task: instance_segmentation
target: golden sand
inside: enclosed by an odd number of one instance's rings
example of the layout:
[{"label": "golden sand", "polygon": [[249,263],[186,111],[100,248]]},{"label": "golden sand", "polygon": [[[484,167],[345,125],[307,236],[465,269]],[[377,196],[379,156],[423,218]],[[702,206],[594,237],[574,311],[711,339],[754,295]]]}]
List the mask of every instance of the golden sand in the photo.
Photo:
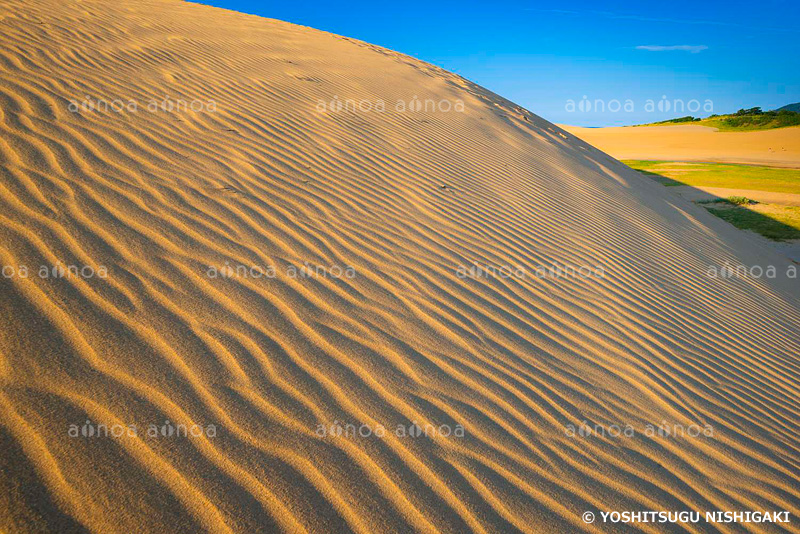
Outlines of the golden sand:
[{"label": "golden sand", "polygon": [[716,128],[694,125],[670,125],[666,126],[592,128],[561,126],[566,130],[618,159],[625,160],[632,159],[678,161],[695,161],[754,164],[778,167],[800,168],[800,127],[753,131],[720,131]]},{"label": "golden sand", "polygon": [[[800,293],[788,260],[539,117],[455,75],[396,52],[295,25],[177,1],[9,1],[0,6],[0,262],[5,268],[0,284],[0,532],[366,532],[485,533],[603,531],[602,523],[583,523],[584,510],[783,510],[800,515],[800,363]],[[777,277],[714,277],[708,273],[725,264],[776,268]],[[647,425],[711,428],[713,436],[647,436]],[[634,437],[572,434],[584,423],[635,428]],[[552,265],[592,268],[590,277],[555,271]],[[383,436],[354,436],[347,425],[385,430]],[[407,104],[429,100],[438,108],[425,112]],[[466,267],[485,266],[490,275],[475,277]],[[110,102],[111,109],[92,109],[87,100]],[[421,436],[415,425],[446,430]],[[648,525],[646,532],[667,531],[669,526]]]}]

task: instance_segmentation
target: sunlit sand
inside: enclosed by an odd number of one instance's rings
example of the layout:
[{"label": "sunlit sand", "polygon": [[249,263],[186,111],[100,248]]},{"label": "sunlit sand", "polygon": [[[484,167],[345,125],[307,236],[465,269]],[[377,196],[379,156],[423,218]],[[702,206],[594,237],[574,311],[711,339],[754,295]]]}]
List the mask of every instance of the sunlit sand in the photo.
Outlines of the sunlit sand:
[{"label": "sunlit sand", "polygon": [[585,128],[570,126],[562,127],[589,143],[619,159],[645,159],[675,161],[700,161],[755,164],[782,167],[800,168],[800,127],[793,127],[755,131],[719,131],[715,128],[693,125],[671,125],[665,126],[612,127],[606,128]]},{"label": "sunlit sand", "polygon": [[[791,262],[569,133],[456,75],[390,50],[292,24],[176,1],[11,1],[0,10],[0,170],[0,310],[0,532],[237,532],[485,533],[601,531],[581,517],[587,510],[783,510],[800,515],[800,365],[800,293]],[[716,276],[723,265],[774,267],[776,277]],[[634,436],[596,433],[616,426],[633,429]]]}]

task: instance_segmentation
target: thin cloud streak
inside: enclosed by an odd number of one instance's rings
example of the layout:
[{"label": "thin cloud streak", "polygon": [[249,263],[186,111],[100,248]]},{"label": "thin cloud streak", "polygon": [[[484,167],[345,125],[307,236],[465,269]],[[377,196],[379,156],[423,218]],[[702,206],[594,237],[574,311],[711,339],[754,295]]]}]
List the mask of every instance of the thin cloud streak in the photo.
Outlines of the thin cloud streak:
[{"label": "thin cloud streak", "polygon": [[634,47],[638,50],[643,50],[655,52],[670,51],[683,51],[695,54],[708,49],[709,47],[705,45],[641,45]]}]

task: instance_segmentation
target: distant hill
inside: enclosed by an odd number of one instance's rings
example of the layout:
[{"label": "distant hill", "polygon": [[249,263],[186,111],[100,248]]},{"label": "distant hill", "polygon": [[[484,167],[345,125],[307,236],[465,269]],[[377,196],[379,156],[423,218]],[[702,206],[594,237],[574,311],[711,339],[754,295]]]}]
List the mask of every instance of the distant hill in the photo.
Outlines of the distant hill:
[{"label": "distant hill", "polygon": [[786,105],[777,109],[776,111],[789,111],[796,112],[800,113],[800,102],[796,103],[794,103]]},{"label": "distant hill", "polygon": [[764,111],[759,107],[739,110],[735,113],[722,115],[711,115],[705,118],[687,116],[641,125],[642,126],[663,125],[687,123],[698,125],[714,127],[722,131],[745,131],[771,129],[796,126],[800,126],[800,103],[788,105],[773,111]]}]

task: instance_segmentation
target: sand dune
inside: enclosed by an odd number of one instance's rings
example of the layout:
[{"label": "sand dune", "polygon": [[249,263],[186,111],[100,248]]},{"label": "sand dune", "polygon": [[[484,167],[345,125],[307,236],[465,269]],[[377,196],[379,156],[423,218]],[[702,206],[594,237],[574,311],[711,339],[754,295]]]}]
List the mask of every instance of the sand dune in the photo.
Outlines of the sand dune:
[{"label": "sand dune", "polygon": [[[642,525],[644,532],[796,532],[800,514],[800,293],[788,260],[546,121],[455,75],[390,50],[299,26],[177,1],[9,1],[0,10],[0,162],[0,308],[0,532],[440,532],[445,533],[592,532],[628,529],[582,521],[584,510],[786,510],[792,525]],[[712,277],[709,271],[725,264],[776,268],[776,277]],[[583,423],[635,427],[634,437],[569,435]],[[647,436],[646,425],[712,427],[713,436]],[[348,424],[388,429],[382,436],[330,436],[329,428]],[[534,274],[538,266],[591,266],[591,276]],[[459,268],[475,265],[516,268],[515,275],[468,276]],[[196,109],[147,110],[150,99],[190,104]],[[56,265],[81,267],[83,273],[55,277],[39,269]],[[91,101],[122,99],[125,110],[83,108]],[[415,100],[436,102],[436,111],[396,110]],[[327,275],[299,276],[292,268],[328,268]],[[414,424],[442,431],[418,436]],[[180,425],[200,435],[170,435]],[[330,106],[357,100],[357,110]]]},{"label": "sand dune", "polygon": [[754,164],[782,167],[800,168],[800,127],[755,131],[719,131],[715,128],[693,125],[671,125],[667,126],[591,128],[564,126],[561,127],[596,147],[621,160],[635,159],[675,161],[697,161]]}]

